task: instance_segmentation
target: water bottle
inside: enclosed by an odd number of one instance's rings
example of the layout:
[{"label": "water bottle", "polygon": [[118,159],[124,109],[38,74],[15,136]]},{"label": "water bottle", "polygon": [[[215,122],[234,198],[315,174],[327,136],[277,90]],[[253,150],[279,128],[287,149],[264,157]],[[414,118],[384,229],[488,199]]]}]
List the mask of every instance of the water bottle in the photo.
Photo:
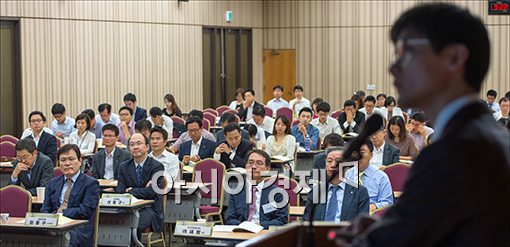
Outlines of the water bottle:
[{"label": "water bottle", "polygon": [[306,152],[310,152],[310,139],[307,135],[305,138],[305,143],[304,147],[305,145],[305,150]]}]

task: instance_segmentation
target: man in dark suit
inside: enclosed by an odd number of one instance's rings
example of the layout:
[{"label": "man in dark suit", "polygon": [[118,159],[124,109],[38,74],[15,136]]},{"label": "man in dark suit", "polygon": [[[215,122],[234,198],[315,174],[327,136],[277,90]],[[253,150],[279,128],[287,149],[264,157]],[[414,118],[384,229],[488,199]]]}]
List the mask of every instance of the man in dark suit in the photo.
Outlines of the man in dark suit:
[{"label": "man in dark suit", "polygon": [[[344,145],[344,141],[342,137],[338,134],[336,133],[332,133],[325,136],[323,143],[323,145],[325,149],[331,147],[343,147]],[[326,154],[325,152],[321,152],[321,153],[315,155],[313,161],[313,169],[325,169]]]},{"label": "man in dark suit", "polygon": [[352,100],[348,100],[344,102],[344,112],[341,113],[338,118],[338,121],[343,132],[344,133],[352,133],[350,132],[359,133],[361,130],[361,126],[364,124],[365,120],[365,115],[361,112],[356,109],[356,103]]},{"label": "man in dark suit", "polygon": [[[159,162],[148,156],[149,143],[149,139],[140,133],[136,133],[130,137],[128,144],[132,157],[133,158],[122,163],[119,168],[118,175],[118,185],[116,188],[116,193],[129,193],[139,199],[154,200],[154,203],[149,207],[145,207],[139,211],[140,215],[139,224],[137,229],[139,234],[150,226],[154,232],[161,232],[163,223],[163,205],[162,196],[153,189],[152,183],[157,183],[158,188],[163,188],[164,178],[164,166]],[[161,176],[157,177],[157,181],[152,181],[153,175],[157,172],[161,172]]]},{"label": "man in dark suit", "polygon": [[135,95],[131,93],[127,93],[124,97],[123,99],[125,106],[127,106],[133,110],[134,120],[134,122],[136,122],[140,120],[148,118],[147,117],[147,113],[146,109],[138,107],[137,104],[137,102],[136,95]]},{"label": "man in dark suit", "polygon": [[381,129],[372,135],[370,138],[374,146],[373,155],[370,161],[370,165],[375,165],[373,166],[379,167],[382,165],[387,166],[399,162],[400,156],[400,149],[388,143],[385,143],[384,139],[385,137],[384,126],[381,126]]},{"label": "man in dark suit", "polygon": [[350,221],[360,214],[368,214],[369,210],[369,198],[367,189],[361,185],[357,188],[341,181],[339,175],[334,175],[339,168],[336,162],[337,159],[341,158],[343,150],[339,147],[327,148],[326,173],[328,177],[334,176],[326,186],[326,202],[322,203],[313,201],[313,193],[317,193],[314,188],[308,195],[303,220],[309,220],[311,216],[313,204],[315,204],[315,208],[313,214],[313,219],[320,221],[332,221],[336,222],[345,221]]},{"label": "man in dark suit", "polygon": [[118,169],[121,163],[125,161],[130,159],[130,153],[126,150],[120,148],[116,148],[116,143],[118,140],[119,133],[119,129],[115,125],[111,124],[105,124],[102,129],[102,144],[104,145],[104,149],[100,150],[93,156],[91,170],[92,168],[92,176],[97,179],[118,180]]},{"label": "man in dark suit", "polygon": [[388,210],[381,220],[356,239],[354,245],[367,246],[507,246],[510,242],[509,228],[510,214],[501,212],[508,212],[508,196],[510,192],[510,151],[509,134],[498,126],[486,105],[478,96],[489,67],[490,55],[490,43],[487,31],[482,21],[463,8],[448,4],[438,3],[419,5],[409,10],[399,17],[391,30],[391,39],[396,45],[397,59],[390,68],[399,96],[399,104],[403,107],[420,107],[434,123],[436,130],[433,143],[424,149],[416,159],[410,171],[403,193],[396,204]]},{"label": "man in dark suit", "polygon": [[74,144],[66,144],[59,149],[58,154],[59,161],[63,176],[57,177],[50,181],[45,191],[45,199],[41,209],[42,213],[61,213],[66,217],[73,219],[88,220],[87,224],[80,226],[69,231],[70,235],[70,246],[93,246],[94,242],[94,233],[96,208],[99,202],[100,188],[97,180],[80,172],[80,168],[82,160],[79,148]]},{"label": "man in dark suit", "polygon": [[195,116],[187,119],[186,124],[187,130],[190,136],[191,140],[183,143],[180,147],[179,158],[186,166],[191,162],[193,165],[200,161],[200,160],[213,157],[214,152],[216,145],[216,143],[207,139],[202,137],[202,120]]},{"label": "man in dark suit", "polygon": [[[288,208],[287,204],[283,205],[277,205],[283,201],[282,194],[277,193],[274,198],[269,198],[270,192],[276,189],[282,190],[283,194],[286,192],[273,184],[267,185],[262,176],[264,171],[269,171],[271,166],[271,161],[269,155],[264,151],[255,149],[249,152],[248,159],[245,166],[247,173],[251,172],[251,176],[246,175],[252,179],[245,183],[241,192],[234,195],[230,195],[227,209],[225,213],[225,225],[238,225],[245,221],[253,222],[262,226],[267,230],[271,225],[276,226],[285,225],[288,221]],[[251,195],[251,200],[248,200],[247,190]],[[253,180],[256,184],[251,184]]]},{"label": "man in dark suit", "polygon": [[241,106],[239,110],[238,115],[240,117],[241,121],[247,121],[252,118],[252,113],[256,106],[263,107],[263,105],[255,101],[255,93],[253,89],[246,89],[244,93],[244,102]]},{"label": "man in dark suit", "polygon": [[241,167],[245,167],[248,152],[253,149],[253,145],[250,141],[246,140],[241,137],[241,131],[240,127],[235,122],[224,127],[225,140],[219,143],[215,150],[213,157],[218,160],[225,164],[226,168]]},{"label": "man in dark suit", "polygon": [[15,149],[17,158],[13,163],[14,167],[9,184],[22,185],[33,195],[37,195],[36,187],[46,187],[50,180],[54,177],[53,168],[53,162],[45,155],[38,152],[35,146],[35,142],[31,139],[22,139],[16,143]]},{"label": "man in dark suit", "polygon": [[26,137],[32,139],[35,141],[38,152],[45,154],[53,162],[55,162],[57,153],[57,142],[56,137],[44,131],[43,130],[46,122],[46,118],[42,112],[38,111],[34,111],[29,114],[30,127],[32,130],[32,135]]},{"label": "man in dark suit", "polygon": [[[219,122],[222,128],[231,123],[236,123],[236,118],[234,114],[229,112],[224,112],[221,116]],[[225,140],[223,129],[221,129],[215,133],[216,142],[219,143]],[[246,140],[250,140],[250,135],[248,131],[244,129],[241,129],[241,132],[242,138]]]}]

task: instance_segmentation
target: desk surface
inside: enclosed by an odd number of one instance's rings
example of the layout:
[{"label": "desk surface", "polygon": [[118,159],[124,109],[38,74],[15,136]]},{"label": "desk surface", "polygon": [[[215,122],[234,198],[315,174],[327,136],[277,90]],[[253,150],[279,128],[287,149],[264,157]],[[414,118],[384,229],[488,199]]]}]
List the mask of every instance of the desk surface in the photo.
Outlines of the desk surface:
[{"label": "desk surface", "polygon": [[303,216],[305,208],[304,206],[290,206],[289,211],[289,215],[292,216]]},{"label": "desk surface", "polygon": [[217,240],[221,240],[238,241],[242,241],[250,239],[254,237],[263,235],[268,233],[270,231],[266,230],[262,230],[261,232],[254,234],[256,233],[246,232],[221,232],[213,231],[211,235],[212,236],[198,236],[193,238],[196,238],[206,239]]},{"label": "desk surface", "polygon": [[117,187],[118,181],[116,180],[97,179],[100,185],[100,187]]},{"label": "desk surface", "polygon": [[[150,204],[154,202],[153,200],[141,200],[141,201],[134,203],[130,205],[117,205],[113,206],[107,205],[102,205],[99,207],[104,207],[113,208],[111,207],[122,208],[139,207],[144,206]],[[37,196],[32,196],[32,204],[43,204],[43,201],[39,200]]]},{"label": "desk surface", "polygon": [[[24,223],[24,219],[26,218],[18,217],[10,217],[8,221],[4,223],[0,221],[0,228],[8,228],[12,229],[17,228],[26,230],[30,229],[32,230],[37,229],[41,230],[45,229],[64,230],[65,230],[79,226],[87,223],[89,221],[85,220],[73,220],[65,224],[54,226],[43,227],[32,225],[25,225]],[[23,223],[19,223],[19,222],[23,220]]]},{"label": "desk surface", "polygon": [[0,162],[0,168],[13,168],[13,166],[11,162],[7,161],[5,162]]},{"label": "desk surface", "polygon": [[300,154],[310,154],[315,155],[315,154],[323,152],[325,150],[317,150],[303,151],[299,151],[299,149],[297,153]]}]

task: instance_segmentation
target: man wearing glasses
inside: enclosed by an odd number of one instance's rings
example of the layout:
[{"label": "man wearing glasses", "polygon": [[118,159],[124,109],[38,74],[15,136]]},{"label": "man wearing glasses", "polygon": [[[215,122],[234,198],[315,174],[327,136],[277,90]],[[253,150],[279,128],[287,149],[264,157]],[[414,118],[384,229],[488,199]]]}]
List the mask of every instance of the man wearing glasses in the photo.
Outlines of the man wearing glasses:
[{"label": "man wearing glasses", "polygon": [[[145,207],[139,211],[140,215],[138,229],[138,235],[147,228],[152,227],[153,232],[161,232],[163,221],[163,205],[162,196],[153,189],[152,183],[157,184],[158,188],[163,188],[164,180],[164,166],[159,162],[153,158],[148,156],[149,144],[149,139],[140,133],[135,133],[129,138],[128,143],[129,148],[132,158],[120,164],[118,172],[118,185],[116,188],[116,193],[128,193],[139,199],[154,200],[154,203],[149,207]],[[156,172],[161,172],[162,176],[154,177],[158,181],[152,181],[153,177]]]},{"label": "man wearing glasses", "polygon": [[179,159],[186,165],[190,165],[194,166],[198,162],[203,159],[209,158],[213,158],[216,143],[212,141],[202,137],[202,120],[195,116],[194,116],[187,119],[186,123],[186,127],[189,134],[191,140],[181,144],[179,155]]},{"label": "man wearing glasses", "polygon": [[22,185],[33,195],[37,195],[36,187],[46,187],[50,180],[54,177],[53,168],[53,162],[45,155],[37,151],[35,143],[32,139],[22,139],[16,143],[15,147],[17,159],[13,163],[14,167],[9,184]]},{"label": "man wearing glasses", "polygon": [[354,246],[443,246],[447,245],[470,246],[503,246],[509,243],[509,230],[508,197],[510,193],[510,152],[509,135],[497,125],[486,104],[479,99],[479,92],[489,67],[490,55],[490,43],[487,31],[482,21],[464,9],[448,4],[425,4],[407,11],[397,20],[391,30],[391,37],[397,49],[397,59],[390,68],[399,96],[399,104],[404,107],[417,107],[423,109],[434,123],[436,130],[433,143],[422,151],[413,164],[402,195],[397,203],[387,211],[383,217],[355,242]]},{"label": "man wearing glasses", "polygon": [[30,127],[33,133],[25,138],[33,139],[36,145],[38,151],[46,155],[53,163],[56,159],[57,151],[57,141],[55,136],[44,131],[43,130],[46,122],[46,118],[42,112],[38,111],[34,111],[29,114]]}]

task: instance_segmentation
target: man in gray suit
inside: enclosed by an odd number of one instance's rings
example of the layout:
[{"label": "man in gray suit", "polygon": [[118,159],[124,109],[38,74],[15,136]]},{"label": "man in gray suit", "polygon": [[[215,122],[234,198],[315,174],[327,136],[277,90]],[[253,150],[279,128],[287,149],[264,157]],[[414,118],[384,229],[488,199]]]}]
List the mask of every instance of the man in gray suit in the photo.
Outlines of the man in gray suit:
[{"label": "man in gray suit", "polygon": [[[350,221],[360,214],[368,214],[369,210],[369,198],[367,189],[361,185],[357,188],[341,181],[339,176],[337,174],[326,186],[326,193],[327,199],[326,203],[316,204],[312,219],[322,221],[331,221],[335,222],[346,221]],[[342,155],[342,149],[338,147],[327,148],[326,155],[326,173],[330,178],[339,168],[336,162]],[[309,220],[312,214],[311,210],[314,203],[313,200],[314,189],[309,193],[303,217],[304,220]],[[322,191],[315,191],[315,193],[320,192],[324,192]]]},{"label": "man in gray suit", "polygon": [[116,142],[118,141],[119,129],[115,125],[111,124],[105,124],[102,129],[102,142],[105,148],[94,155],[92,159],[92,177],[99,179],[107,179],[111,180],[113,179],[117,180],[117,171],[121,162],[130,159],[130,153],[126,150],[121,149],[116,147]]},{"label": "man in gray suit", "polygon": [[388,143],[385,143],[384,138],[385,137],[384,126],[381,126],[381,129],[372,135],[370,139],[374,145],[373,155],[369,165],[373,165],[377,167],[390,165],[399,162],[400,156],[400,149]]},{"label": "man in gray suit", "polygon": [[14,170],[13,170],[9,184],[22,185],[33,195],[37,195],[36,187],[46,187],[50,180],[54,177],[53,168],[53,162],[47,156],[42,153],[37,151],[35,143],[33,139],[26,138],[17,142],[15,147],[17,159],[13,162]]}]

